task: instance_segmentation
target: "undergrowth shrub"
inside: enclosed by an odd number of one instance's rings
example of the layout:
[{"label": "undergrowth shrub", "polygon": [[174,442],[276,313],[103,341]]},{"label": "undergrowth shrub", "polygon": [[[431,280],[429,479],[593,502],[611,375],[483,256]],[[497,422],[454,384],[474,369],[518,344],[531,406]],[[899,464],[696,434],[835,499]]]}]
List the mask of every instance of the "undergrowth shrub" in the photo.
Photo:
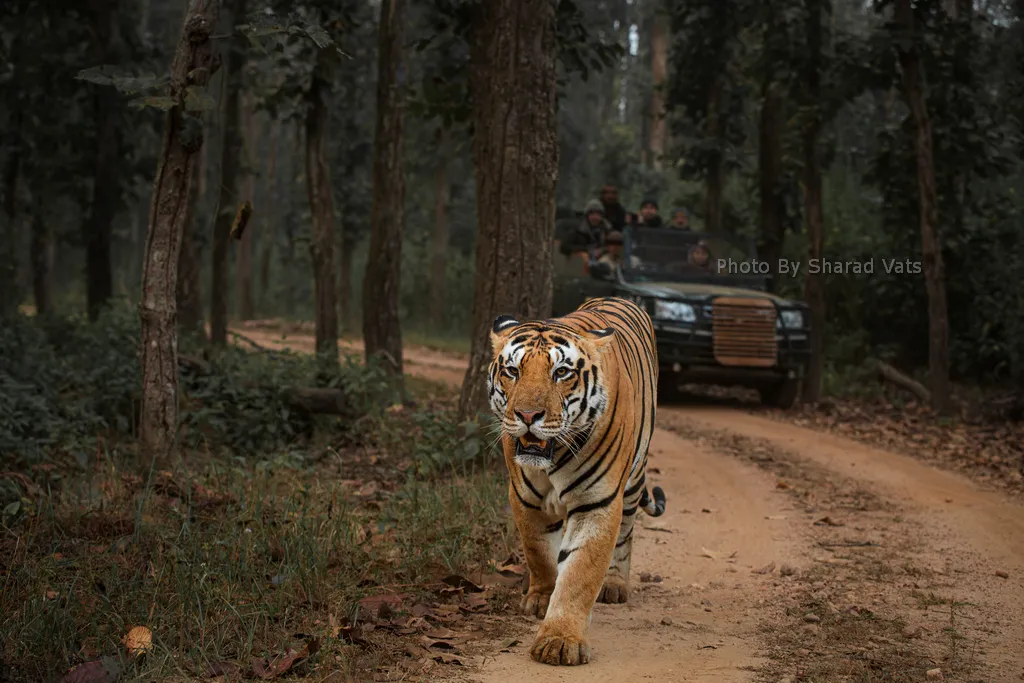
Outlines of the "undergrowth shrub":
[{"label": "undergrowth shrub", "polygon": [[[98,436],[111,443],[135,438],[141,394],[139,355],[139,325],[136,310],[125,305],[110,307],[93,324],[80,317],[13,317],[0,322],[0,453],[32,462],[54,453],[71,454],[84,463],[85,454],[95,449]],[[314,357],[291,352],[252,353],[236,347],[211,349],[191,339],[182,338],[179,353],[196,361],[181,375],[180,392],[181,443],[186,447],[228,448],[249,453],[286,448],[310,438],[318,422],[332,419],[296,413],[286,395],[289,388],[321,385]],[[326,384],[342,389],[354,413],[361,415],[378,412],[395,400],[386,370],[376,363],[363,364],[352,358],[344,358],[338,375],[326,378]],[[345,425],[335,417],[333,425]]]}]

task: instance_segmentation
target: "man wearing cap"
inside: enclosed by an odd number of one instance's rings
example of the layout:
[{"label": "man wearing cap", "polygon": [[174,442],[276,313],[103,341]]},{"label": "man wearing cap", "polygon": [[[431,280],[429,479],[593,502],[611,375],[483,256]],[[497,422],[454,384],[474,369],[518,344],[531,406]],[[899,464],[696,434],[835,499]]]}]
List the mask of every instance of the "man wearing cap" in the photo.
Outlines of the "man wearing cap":
[{"label": "man wearing cap", "polygon": [[650,227],[659,228],[664,226],[664,222],[658,212],[658,207],[657,203],[654,199],[648,198],[643,201],[640,207],[640,212],[639,225],[643,227]]},{"label": "man wearing cap", "polygon": [[568,256],[573,253],[584,252],[588,253],[604,244],[605,237],[611,228],[605,218],[604,209],[600,201],[592,200],[586,205],[584,218],[578,227],[560,244],[560,252]]}]

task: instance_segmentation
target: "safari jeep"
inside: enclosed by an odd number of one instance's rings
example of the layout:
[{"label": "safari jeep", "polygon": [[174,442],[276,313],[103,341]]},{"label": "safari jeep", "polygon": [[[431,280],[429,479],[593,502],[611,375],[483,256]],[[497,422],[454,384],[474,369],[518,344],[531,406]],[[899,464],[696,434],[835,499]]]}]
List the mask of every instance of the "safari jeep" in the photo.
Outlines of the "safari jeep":
[{"label": "safari jeep", "polygon": [[762,403],[788,410],[795,402],[809,357],[809,313],[806,305],[767,293],[768,275],[749,274],[754,249],[726,236],[667,228],[642,228],[625,230],[623,252],[619,266],[602,263],[582,254],[564,255],[555,251],[553,316],[569,314],[590,297],[616,296],[631,299],[647,310],[654,322],[660,368],[659,395],[667,399],[686,383],[749,387],[758,390]]}]

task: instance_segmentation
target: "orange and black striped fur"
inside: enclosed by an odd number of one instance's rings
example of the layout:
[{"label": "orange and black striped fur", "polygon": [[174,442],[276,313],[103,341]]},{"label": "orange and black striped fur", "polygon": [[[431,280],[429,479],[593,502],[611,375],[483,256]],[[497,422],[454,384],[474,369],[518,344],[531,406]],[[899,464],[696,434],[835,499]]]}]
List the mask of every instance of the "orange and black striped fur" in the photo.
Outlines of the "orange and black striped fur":
[{"label": "orange and black striped fur", "polygon": [[657,486],[651,501],[644,482],[648,448],[654,428],[658,371],[654,331],[649,315],[631,302],[617,297],[588,300],[576,311],[558,319],[522,323],[507,315],[493,321],[492,340],[495,357],[490,367],[488,382],[490,406],[501,422],[504,456],[510,476],[509,500],[522,540],[531,578],[522,606],[523,612],[543,619],[531,652],[535,660],[550,664],[574,665],[589,662],[588,630],[595,602],[620,603],[627,602],[633,528],[638,508],[655,517],[663,514],[665,497]]}]

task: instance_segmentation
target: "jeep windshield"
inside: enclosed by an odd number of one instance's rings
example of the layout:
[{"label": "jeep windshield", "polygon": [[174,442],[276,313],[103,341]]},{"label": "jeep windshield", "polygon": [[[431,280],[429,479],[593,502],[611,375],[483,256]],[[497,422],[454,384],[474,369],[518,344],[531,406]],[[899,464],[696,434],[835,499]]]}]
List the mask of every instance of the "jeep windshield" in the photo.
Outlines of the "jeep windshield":
[{"label": "jeep windshield", "polygon": [[623,259],[622,276],[626,282],[697,282],[749,287],[763,289],[766,284],[766,276],[752,272],[750,265],[755,253],[752,244],[745,247],[739,239],[728,236],[668,228],[639,228],[626,229],[625,248],[630,257]]}]

